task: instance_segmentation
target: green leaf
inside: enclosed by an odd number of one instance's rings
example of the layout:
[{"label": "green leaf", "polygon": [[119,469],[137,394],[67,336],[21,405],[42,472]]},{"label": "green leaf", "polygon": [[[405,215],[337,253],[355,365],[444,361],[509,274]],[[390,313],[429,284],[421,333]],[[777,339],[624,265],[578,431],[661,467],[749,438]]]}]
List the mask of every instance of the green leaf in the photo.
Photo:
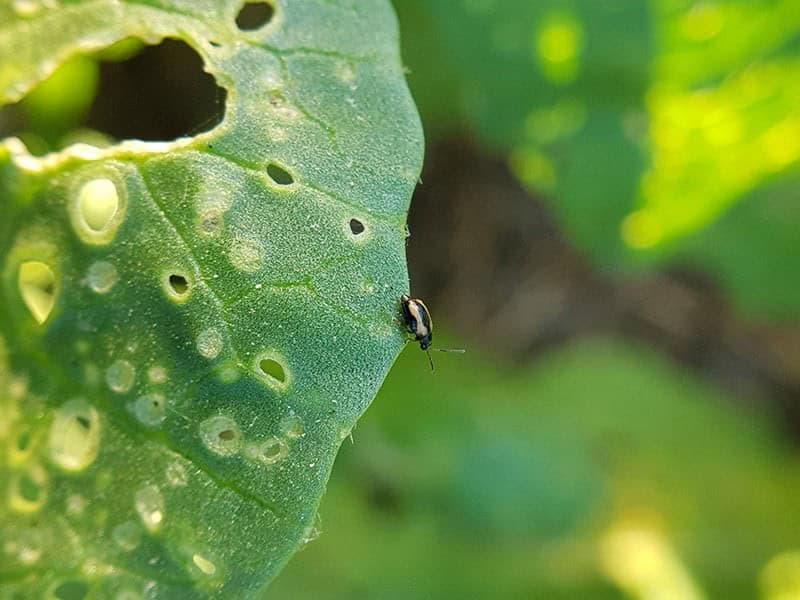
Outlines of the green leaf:
[{"label": "green leaf", "polygon": [[240,31],[235,21],[242,2],[222,0],[103,0],[62,3],[14,2],[0,5],[0,103],[16,102],[66,60],[136,37],[151,45],[166,37],[181,39],[196,50],[227,95],[225,120],[211,132],[166,143],[127,142],[103,149],[81,145],[38,159],[13,138],[0,144],[0,530],[0,585],[3,597],[191,598],[256,596],[312,534],[319,504],[337,449],[367,407],[406,340],[396,315],[398,297],[408,286],[405,258],[405,213],[421,165],[422,131],[401,71],[395,18],[386,0],[277,0],[271,21],[259,29]]}]

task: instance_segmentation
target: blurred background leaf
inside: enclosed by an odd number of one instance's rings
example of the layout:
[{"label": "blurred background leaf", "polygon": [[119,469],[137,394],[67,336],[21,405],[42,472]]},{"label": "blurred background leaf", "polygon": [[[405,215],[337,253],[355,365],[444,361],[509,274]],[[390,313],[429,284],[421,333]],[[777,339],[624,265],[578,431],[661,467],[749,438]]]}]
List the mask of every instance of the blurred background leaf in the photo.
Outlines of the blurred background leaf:
[{"label": "blurred background leaf", "polygon": [[634,588],[636,597],[652,598],[653,587],[682,591],[673,598],[701,598],[753,598],[760,573],[770,559],[796,544],[800,518],[795,508],[800,498],[800,464],[794,451],[764,415],[746,405],[750,399],[723,394],[649,349],[619,340],[588,340],[545,355],[533,367],[505,368],[480,355],[443,359],[435,376],[423,377],[425,358],[411,349],[401,357],[374,405],[354,433],[354,445],[346,444],[322,509],[321,537],[301,553],[273,587],[270,598],[623,598],[618,588]]},{"label": "blurred background leaf", "polygon": [[[792,316],[800,310],[798,280],[763,288],[756,298],[739,291],[753,279],[751,273],[772,245],[763,228],[748,230],[742,244],[755,250],[749,257],[717,253],[713,262],[706,260],[706,248],[723,244],[730,222],[716,227],[737,204],[757,201],[762,189],[795,174],[800,156],[800,57],[798,53],[800,16],[795,1],[712,1],[670,0],[582,1],[468,0],[461,2],[411,0],[396,3],[405,28],[405,56],[411,72],[410,81],[429,132],[435,140],[463,127],[506,158],[519,181],[544,200],[572,242],[598,266],[632,268],[679,262],[701,266],[735,293],[733,297],[754,314]],[[785,216],[761,212],[766,225],[782,228]],[[800,253],[782,257],[797,269]]]}]

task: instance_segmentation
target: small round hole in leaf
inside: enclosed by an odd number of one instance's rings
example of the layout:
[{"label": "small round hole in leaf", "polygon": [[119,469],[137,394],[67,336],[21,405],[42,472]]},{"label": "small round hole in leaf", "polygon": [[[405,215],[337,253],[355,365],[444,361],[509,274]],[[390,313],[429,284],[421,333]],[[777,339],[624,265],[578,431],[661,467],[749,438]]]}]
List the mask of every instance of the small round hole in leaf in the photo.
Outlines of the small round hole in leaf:
[{"label": "small round hole in leaf", "polygon": [[288,367],[285,359],[280,353],[273,350],[268,350],[257,356],[253,365],[256,375],[271,387],[280,392],[284,391],[289,386],[291,379],[291,373]]},{"label": "small round hole in leaf", "polygon": [[276,380],[281,383],[284,383],[286,379],[286,375],[282,366],[276,361],[272,359],[262,359],[259,363],[259,368],[262,373],[263,374]]},{"label": "small round hole in leaf", "polygon": [[174,272],[167,275],[164,280],[164,286],[167,293],[170,297],[176,300],[184,300],[189,294],[191,287],[189,280],[184,274]]},{"label": "small round hole in leaf", "polygon": [[354,235],[358,235],[362,234],[365,230],[365,225],[359,220],[354,218],[349,221],[350,232]]},{"label": "small round hole in leaf", "polygon": [[261,1],[263,2],[248,2],[243,5],[236,18],[236,24],[239,29],[243,31],[250,31],[258,29],[268,24],[273,18],[275,11],[273,5],[269,2]]},{"label": "small round hole in leaf", "polygon": [[186,278],[180,275],[172,274],[169,279],[170,285],[173,290],[176,294],[181,295],[185,294],[188,290],[188,282]]},{"label": "small round hole in leaf", "polygon": [[270,163],[267,168],[267,173],[270,178],[275,184],[283,186],[291,185],[294,181],[293,176],[284,168],[274,163]]}]

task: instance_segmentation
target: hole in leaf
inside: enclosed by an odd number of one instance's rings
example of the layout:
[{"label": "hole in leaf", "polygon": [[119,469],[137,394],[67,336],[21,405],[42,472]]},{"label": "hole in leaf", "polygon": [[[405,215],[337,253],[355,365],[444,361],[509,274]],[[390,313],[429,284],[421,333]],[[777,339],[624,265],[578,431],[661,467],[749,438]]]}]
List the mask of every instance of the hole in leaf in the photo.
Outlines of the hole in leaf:
[{"label": "hole in leaf", "polygon": [[236,439],[236,433],[235,431],[227,429],[219,432],[218,437],[223,441],[230,441]]},{"label": "hole in leaf", "polygon": [[78,580],[68,580],[58,585],[53,591],[53,596],[59,600],[84,600],[88,593],[89,588],[86,582]]},{"label": "hole in leaf", "polygon": [[83,185],[79,193],[78,207],[81,217],[86,225],[91,231],[99,233],[106,230],[119,209],[119,196],[115,185],[111,180],[104,178],[92,180]]},{"label": "hole in leaf", "polygon": [[48,78],[18,102],[0,108],[0,138],[12,135],[21,137],[33,154],[44,154],[80,140],[98,146],[105,146],[116,140],[133,139],[149,141],[166,141],[210,130],[224,119],[226,92],[204,68],[203,59],[184,41],[167,39],[155,46],[145,44],[140,40],[131,38],[89,55],[78,56],[65,62]]},{"label": "hole in leaf", "polygon": [[101,62],[98,92],[89,114],[87,125],[117,139],[137,139],[153,141],[167,141],[213,129],[224,117],[225,90],[217,86],[215,79],[204,71],[203,59],[185,42],[167,39],[157,46],[148,46],[127,61]]},{"label": "hole in leaf", "polygon": [[40,324],[44,323],[53,309],[55,301],[55,276],[51,268],[45,263],[38,261],[27,261],[20,266],[18,284],[23,301],[34,318]]},{"label": "hole in leaf", "polygon": [[273,359],[262,359],[259,363],[259,370],[265,375],[276,380],[281,383],[285,383],[286,379],[286,374],[282,365]]},{"label": "hole in leaf", "polygon": [[[106,245],[112,241],[125,216],[126,208],[126,188],[124,182],[118,180],[118,174],[109,169],[108,176],[96,176],[90,175],[88,179],[79,181],[80,187],[75,190],[68,207],[70,220],[75,231],[83,242],[93,245]],[[113,266],[100,260],[100,263],[113,270]],[[101,274],[109,275],[106,268],[106,272]]]},{"label": "hole in leaf", "polygon": [[275,184],[283,186],[294,184],[294,178],[289,172],[282,167],[274,163],[270,163],[267,168],[267,173],[270,178]]},{"label": "hole in leaf", "polygon": [[178,274],[171,274],[168,278],[168,284],[171,294],[177,297],[183,297],[189,292],[189,284],[188,280],[185,276]]},{"label": "hole in leaf", "polygon": [[363,223],[357,219],[354,218],[349,221],[350,232],[354,235],[360,235],[365,231],[365,227]]},{"label": "hole in leaf", "polygon": [[243,31],[250,31],[258,29],[268,24],[273,18],[275,11],[273,5],[268,2],[263,1],[261,2],[246,2],[236,17],[236,23],[238,28]]},{"label": "hole in leaf", "polygon": [[24,474],[20,478],[18,486],[18,492],[21,498],[26,502],[33,504],[39,502],[42,494],[42,487],[28,475]]}]

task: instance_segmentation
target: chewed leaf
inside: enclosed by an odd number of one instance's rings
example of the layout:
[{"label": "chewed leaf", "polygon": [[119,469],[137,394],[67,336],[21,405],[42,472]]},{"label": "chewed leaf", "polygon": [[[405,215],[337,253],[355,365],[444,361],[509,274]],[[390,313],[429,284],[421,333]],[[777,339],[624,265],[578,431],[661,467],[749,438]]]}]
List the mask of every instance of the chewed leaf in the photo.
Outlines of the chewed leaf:
[{"label": "chewed leaf", "polygon": [[395,20],[388,0],[282,0],[246,4],[239,0],[77,1],[61,3],[32,0],[0,4],[0,105],[18,101],[70,57],[95,53],[132,37],[151,45],[167,38],[181,39],[195,50],[227,96],[223,121],[208,132],[168,142],[129,141],[103,148],[80,144],[37,158],[16,138],[0,142],[0,507],[0,596],[61,598],[256,598],[316,526],[316,512],[338,448],[365,410],[406,340],[397,319],[398,297],[408,286],[405,262],[405,214],[421,165],[422,131],[401,70]]}]

